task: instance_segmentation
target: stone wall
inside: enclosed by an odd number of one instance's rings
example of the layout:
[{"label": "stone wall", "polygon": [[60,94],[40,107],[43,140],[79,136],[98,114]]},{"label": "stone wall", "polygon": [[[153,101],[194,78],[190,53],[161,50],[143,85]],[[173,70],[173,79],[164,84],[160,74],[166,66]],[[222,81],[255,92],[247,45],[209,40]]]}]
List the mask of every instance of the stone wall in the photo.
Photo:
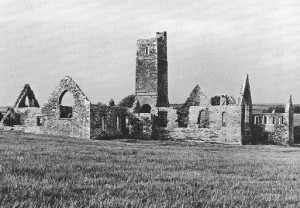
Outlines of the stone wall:
[{"label": "stone wall", "polygon": [[[189,115],[188,126],[185,128],[179,127],[178,122],[178,117],[177,110],[172,108],[157,108],[157,112],[154,117],[157,120],[153,122],[154,130],[153,134],[156,139],[167,139],[192,140],[200,142],[213,142],[220,143],[241,144],[241,111],[239,106],[232,105],[234,106],[213,106],[209,107],[195,106],[191,106],[189,109]],[[167,127],[160,126],[159,112],[163,111],[167,113]],[[200,112],[205,112],[207,117],[206,119],[207,124],[203,127],[199,121],[199,116]]]},{"label": "stone wall", "polygon": [[14,109],[15,113],[16,113],[20,115],[20,125],[24,125],[28,127],[31,126],[37,126],[37,117],[40,116],[41,116],[41,108],[35,107],[26,107],[22,108],[16,108]]},{"label": "stone wall", "polygon": [[240,106],[241,110],[241,128],[242,140],[242,144],[248,144],[253,143],[252,131],[253,127],[252,114],[252,100],[250,86],[249,79],[248,75],[247,75],[243,84],[241,88],[240,94],[237,103],[237,105]]},{"label": "stone wall", "polygon": [[[24,132],[29,133],[36,133],[40,134],[43,133],[41,128],[43,120],[42,121],[42,117],[41,108],[33,107],[26,107],[24,108],[14,108],[15,112],[19,114],[21,119],[20,118],[21,124],[19,125],[23,126],[23,128]],[[14,129],[18,128],[19,127],[14,127]]]},{"label": "stone wall", "polygon": [[290,141],[289,136],[290,129],[289,128],[290,117],[288,113],[263,113],[259,114],[253,114],[254,125],[253,128],[253,136],[256,142],[259,143],[268,144],[272,144],[289,145]]},{"label": "stone wall", "polygon": [[[42,108],[43,122],[42,130],[44,134],[61,135],[82,138],[86,139],[90,139],[90,102],[81,90],[77,84],[73,81],[71,77],[66,76],[61,80],[59,84],[51,94],[49,98],[47,104],[46,102]],[[67,91],[73,94],[74,102],[72,109],[72,118],[60,118],[60,107],[62,98]]]},{"label": "stone wall", "polygon": [[103,106],[95,105],[91,104],[91,115],[90,120],[91,122],[90,126],[91,130],[91,138],[94,139],[99,139],[117,137],[125,136],[127,135],[129,130],[127,126],[126,125],[126,115],[127,117],[126,109],[121,107],[113,106]]},{"label": "stone wall", "polygon": [[157,55],[158,61],[157,59],[158,69],[158,94],[157,107],[167,107],[169,106],[168,95],[168,70],[167,51],[167,33],[165,32],[158,32],[156,33],[157,43]]}]

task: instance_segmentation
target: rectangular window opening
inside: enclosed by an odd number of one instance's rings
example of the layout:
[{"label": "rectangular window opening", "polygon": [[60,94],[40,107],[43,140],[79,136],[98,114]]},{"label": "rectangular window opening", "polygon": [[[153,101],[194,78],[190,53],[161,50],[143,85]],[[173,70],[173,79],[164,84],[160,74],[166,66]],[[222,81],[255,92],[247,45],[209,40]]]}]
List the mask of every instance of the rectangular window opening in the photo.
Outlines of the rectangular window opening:
[{"label": "rectangular window opening", "polygon": [[35,119],[37,119],[37,126],[42,126],[41,117],[39,116]]}]

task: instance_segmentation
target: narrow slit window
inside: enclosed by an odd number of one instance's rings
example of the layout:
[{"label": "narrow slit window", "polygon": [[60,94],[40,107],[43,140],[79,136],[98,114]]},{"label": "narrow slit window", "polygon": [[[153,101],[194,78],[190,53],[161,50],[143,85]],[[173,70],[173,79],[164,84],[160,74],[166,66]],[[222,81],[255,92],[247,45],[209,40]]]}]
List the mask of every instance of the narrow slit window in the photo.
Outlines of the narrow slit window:
[{"label": "narrow slit window", "polygon": [[126,127],[127,128],[129,128],[129,119],[127,115],[125,119]]},{"label": "narrow slit window", "polygon": [[41,117],[39,115],[37,118],[37,126],[42,126]]},{"label": "narrow slit window", "polygon": [[267,124],[267,117],[265,115],[263,118],[263,124]]},{"label": "narrow slit window", "polygon": [[117,120],[116,124],[117,130],[120,130],[120,118],[121,117],[117,116]]},{"label": "narrow slit window", "polygon": [[270,117],[270,124],[275,124],[275,117]]},{"label": "narrow slit window", "polygon": [[103,116],[102,119],[102,123],[101,121],[102,125],[102,130],[104,130],[105,132],[106,128],[106,116]]},{"label": "narrow slit window", "polygon": [[222,114],[222,126],[226,126],[226,113],[224,111]]},{"label": "narrow slit window", "polygon": [[246,105],[245,108],[245,123],[249,123],[249,105]]},{"label": "narrow slit window", "polygon": [[254,123],[255,124],[259,124],[259,116],[255,116]]}]

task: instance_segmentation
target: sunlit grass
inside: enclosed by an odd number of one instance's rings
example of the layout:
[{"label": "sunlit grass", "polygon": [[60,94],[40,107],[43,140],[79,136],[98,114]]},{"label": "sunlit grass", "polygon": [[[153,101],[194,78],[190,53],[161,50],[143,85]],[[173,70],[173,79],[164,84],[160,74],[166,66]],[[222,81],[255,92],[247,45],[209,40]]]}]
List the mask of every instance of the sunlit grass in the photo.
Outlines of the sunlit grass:
[{"label": "sunlit grass", "polygon": [[1,169],[0,178],[0,207],[7,207],[79,207],[287,207],[300,207],[300,148],[294,147],[289,148],[276,146],[238,146],[151,141],[131,140],[95,141],[65,138],[40,136],[9,132],[1,132],[0,141],[0,155]]}]

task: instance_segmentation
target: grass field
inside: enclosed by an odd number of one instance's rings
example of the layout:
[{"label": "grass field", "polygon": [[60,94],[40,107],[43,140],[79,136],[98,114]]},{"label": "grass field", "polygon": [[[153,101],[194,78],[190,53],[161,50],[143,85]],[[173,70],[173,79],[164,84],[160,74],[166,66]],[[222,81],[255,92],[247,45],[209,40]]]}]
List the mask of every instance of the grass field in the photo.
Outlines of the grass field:
[{"label": "grass field", "polygon": [[300,148],[296,147],[262,146],[237,146],[206,144],[178,143],[174,142],[130,140],[90,141],[77,139],[41,136],[12,132],[1,132],[0,137],[0,207],[300,207]]}]

